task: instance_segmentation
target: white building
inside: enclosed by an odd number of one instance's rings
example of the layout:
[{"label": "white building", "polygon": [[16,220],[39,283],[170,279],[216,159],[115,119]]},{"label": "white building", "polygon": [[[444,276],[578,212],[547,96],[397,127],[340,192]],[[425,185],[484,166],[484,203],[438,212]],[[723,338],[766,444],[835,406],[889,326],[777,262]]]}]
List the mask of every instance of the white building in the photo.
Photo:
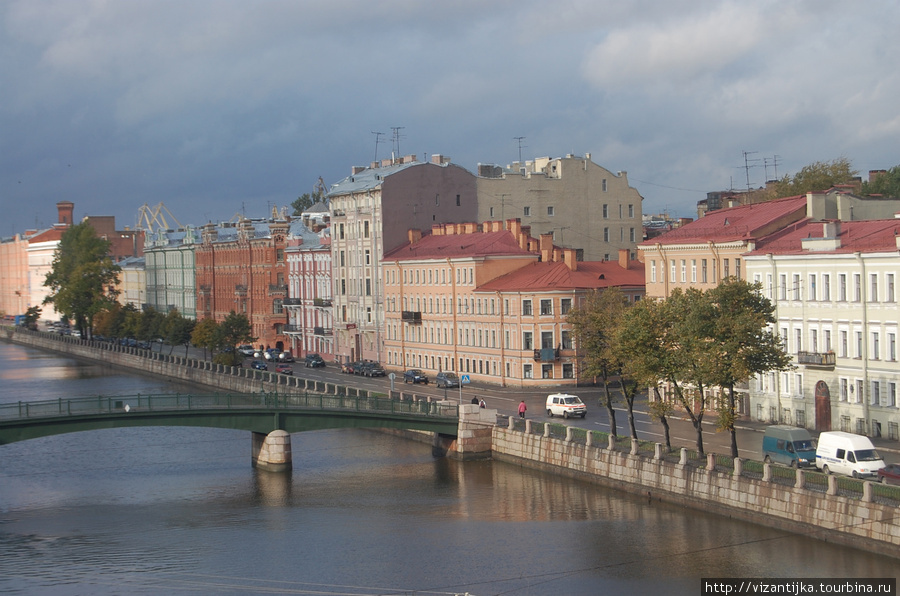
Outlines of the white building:
[{"label": "white building", "polygon": [[763,421],[793,424],[820,431],[839,430],[899,440],[898,384],[900,380],[897,339],[899,314],[896,282],[900,267],[900,220],[888,219],[861,221],[813,221],[807,218],[759,241],[744,256],[748,280],[762,283],[764,294],[775,303],[776,327],[796,365],[795,370],[769,374],[750,382],[751,418]]}]

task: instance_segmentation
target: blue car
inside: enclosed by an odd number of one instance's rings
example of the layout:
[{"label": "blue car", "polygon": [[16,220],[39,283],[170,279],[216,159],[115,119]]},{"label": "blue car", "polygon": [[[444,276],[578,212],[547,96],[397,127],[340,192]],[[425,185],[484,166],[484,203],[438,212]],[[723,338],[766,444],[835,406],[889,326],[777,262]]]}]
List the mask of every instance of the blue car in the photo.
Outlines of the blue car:
[{"label": "blue car", "polygon": [[253,360],[251,363],[251,367],[252,369],[263,370],[267,370],[268,368],[266,362],[258,360]]}]

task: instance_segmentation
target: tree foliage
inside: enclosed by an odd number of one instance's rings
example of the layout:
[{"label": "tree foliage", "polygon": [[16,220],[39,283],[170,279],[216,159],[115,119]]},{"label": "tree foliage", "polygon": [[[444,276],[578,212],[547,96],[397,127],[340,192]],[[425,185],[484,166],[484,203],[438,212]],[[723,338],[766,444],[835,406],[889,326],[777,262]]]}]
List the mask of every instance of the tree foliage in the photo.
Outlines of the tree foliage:
[{"label": "tree foliage", "polygon": [[194,321],[186,318],[176,309],[172,309],[166,316],[163,326],[164,331],[163,338],[165,342],[171,346],[170,355],[176,346],[184,346],[185,350],[185,358],[188,354],[188,348],[191,342],[191,335],[195,325]]},{"label": "tree foliage", "polygon": [[37,330],[37,324],[40,318],[42,310],[39,306],[32,306],[28,308],[24,314],[24,326],[29,329],[33,330]]},{"label": "tree foliage", "polygon": [[315,204],[324,201],[324,193],[318,190],[313,193],[305,193],[292,202],[291,206],[293,210],[292,216],[299,216]]},{"label": "tree foliage", "polygon": [[110,242],[98,237],[94,229],[86,222],[68,228],[62,236],[44,285],[51,289],[44,302],[52,304],[66,318],[74,320],[76,328],[82,331],[84,337],[90,337],[94,316],[114,303],[118,294],[115,286],[120,268],[114,264],[109,256]]},{"label": "tree foliage", "polygon": [[890,169],[878,176],[871,182],[867,181],[862,184],[861,195],[881,195],[887,197],[900,198],[900,164]]},{"label": "tree foliage", "polygon": [[191,343],[196,347],[204,349],[204,358],[207,351],[214,351],[216,347],[218,324],[213,318],[204,318],[195,324],[191,334]]},{"label": "tree foliage", "polygon": [[829,162],[817,161],[805,166],[793,176],[786,175],[775,183],[770,193],[770,198],[780,198],[805,194],[809,192],[825,191],[837,185],[851,183],[858,174],[858,171],[853,169],[851,161],[843,156]]}]

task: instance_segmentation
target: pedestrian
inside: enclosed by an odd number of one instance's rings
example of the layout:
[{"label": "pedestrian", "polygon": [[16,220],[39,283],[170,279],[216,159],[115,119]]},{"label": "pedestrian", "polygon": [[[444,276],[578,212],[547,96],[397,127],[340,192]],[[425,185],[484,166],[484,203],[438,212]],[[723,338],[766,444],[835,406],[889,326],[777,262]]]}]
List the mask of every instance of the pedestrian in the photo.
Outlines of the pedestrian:
[{"label": "pedestrian", "polygon": [[525,413],[527,409],[525,402],[522,400],[519,405],[518,408],[519,417],[524,419],[525,417]]},{"label": "pedestrian", "polygon": [[471,404],[476,405],[479,403],[478,397],[474,395],[471,401]]},{"label": "pedestrian", "polygon": [[482,409],[486,408],[486,404],[484,400],[482,398],[479,403],[479,407]]}]

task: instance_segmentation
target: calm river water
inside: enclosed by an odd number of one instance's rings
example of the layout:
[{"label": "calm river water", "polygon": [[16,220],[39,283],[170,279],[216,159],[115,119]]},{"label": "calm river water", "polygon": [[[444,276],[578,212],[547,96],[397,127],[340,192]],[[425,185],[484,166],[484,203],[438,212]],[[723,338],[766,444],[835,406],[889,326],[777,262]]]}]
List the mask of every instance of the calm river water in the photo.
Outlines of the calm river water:
[{"label": "calm river water", "polygon": [[[899,564],[894,560],[686,509],[500,463],[461,463],[432,457],[430,446],[365,431],[341,430],[293,434],[294,471],[289,476],[259,472],[250,467],[250,433],[218,429],[142,428],[73,433],[0,446],[0,594],[312,594],[323,595],[452,594],[493,595],[700,594],[700,577],[896,577]],[[0,342],[0,403],[77,396],[192,391],[187,387]]]}]

